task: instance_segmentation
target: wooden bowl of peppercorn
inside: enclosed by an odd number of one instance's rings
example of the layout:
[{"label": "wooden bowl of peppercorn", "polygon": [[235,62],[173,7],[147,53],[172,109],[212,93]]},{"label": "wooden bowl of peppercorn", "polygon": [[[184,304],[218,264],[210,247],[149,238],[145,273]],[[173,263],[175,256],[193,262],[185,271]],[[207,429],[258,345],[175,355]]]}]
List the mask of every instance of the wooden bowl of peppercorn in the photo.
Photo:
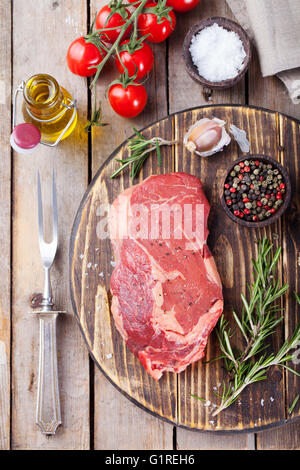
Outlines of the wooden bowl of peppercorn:
[{"label": "wooden bowl of peppercorn", "polygon": [[232,163],[226,172],[222,184],[221,203],[227,215],[235,222],[248,227],[259,228],[264,227],[277,221],[283,214],[289,205],[291,198],[291,185],[289,176],[287,172],[279,162],[268,156],[256,154],[241,157]]}]

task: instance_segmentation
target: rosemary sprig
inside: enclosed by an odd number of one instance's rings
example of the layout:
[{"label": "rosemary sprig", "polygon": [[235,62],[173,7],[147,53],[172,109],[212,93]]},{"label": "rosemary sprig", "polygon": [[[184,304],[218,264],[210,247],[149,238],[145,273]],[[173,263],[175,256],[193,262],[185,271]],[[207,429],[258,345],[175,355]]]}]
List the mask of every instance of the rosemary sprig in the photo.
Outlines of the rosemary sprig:
[{"label": "rosemary sprig", "polygon": [[[243,349],[239,349],[232,342],[234,332],[222,314],[217,330],[217,334],[222,355],[218,359],[222,358],[229,378],[228,382],[223,381],[223,389],[220,396],[221,402],[212,414],[215,416],[235,402],[244,389],[249,385],[266,379],[269,369],[274,366],[280,366],[299,376],[300,374],[286,365],[294,356],[289,352],[298,346],[300,341],[300,323],[296,328],[291,338],[286,340],[277,353],[265,353],[268,346],[266,341],[275,331],[278,324],[282,321],[283,317],[278,318],[279,305],[276,303],[288,289],[288,284],[280,285],[279,280],[275,278],[275,271],[282,248],[277,249],[273,256],[271,243],[266,239],[259,242],[257,261],[252,259],[254,282],[248,286],[249,294],[249,300],[242,294],[241,296],[243,307],[240,317],[233,311],[233,318],[244,343]],[[296,301],[300,304],[300,298],[296,295]]]},{"label": "rosemary sprig", "polygon": [[287,362],[293,359],[293,356],[288,353],[299,344],[300,338],[300,323],[296,329],[291,339],[286,341],[276,355],[272,354],[268,355],[264,354],[254,361],[249,362],[245,361],[238,364],[238,368],[233,377],[229,382],[228,387],[224,381],[223,392],[221,398],[221,403],[218,408],[214,411],[213,416],[218,414],[233,403],[234,403],[243,390],[249,385],[267,378],[267,373],[270,367],[275,366],[280,366],[285,368],[299,377],[300,374],[286,365]]},{"label": "rosemary sprig", "polygon": [[207,400],[196,395],[192,394],[190,396],[199,400],[206,403]]},{"label": "rosemary sprig", "polygon": [[115,159],[122,164],[111,176],[111,179],[115,177],[131,164],[131,168],[130,175],[132,179],[137,177],[143,165],[151,152],[156,151],[158,160],[159,166],[161,166],[161,153],[160,146],[165,145],[172,145],[176,143],[176,141],[168,141],[160,137],[154,137],[150,139],[145,138],[143,135],[134,128],[135,136],[129,139],[127,144],[129,151],[129,157],[122,159]]}]

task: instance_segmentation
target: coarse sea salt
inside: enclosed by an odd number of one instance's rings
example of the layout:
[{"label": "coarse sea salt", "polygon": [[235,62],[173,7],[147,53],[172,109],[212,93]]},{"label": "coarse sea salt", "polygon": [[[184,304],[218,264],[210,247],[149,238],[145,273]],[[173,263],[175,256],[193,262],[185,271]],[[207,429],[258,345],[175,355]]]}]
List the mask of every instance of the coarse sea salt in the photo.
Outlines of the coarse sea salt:
[{"label": "coarse sea salt", "polygon": [[192,38],[190,46],[190,51],[193,63],[197,67],[199,75],[211,82],[218,82],[236,77],[243,68],[246,54],[243,44],[238,34],[233,31],[229,31],[215,23],[207,27],[202,30]]}]

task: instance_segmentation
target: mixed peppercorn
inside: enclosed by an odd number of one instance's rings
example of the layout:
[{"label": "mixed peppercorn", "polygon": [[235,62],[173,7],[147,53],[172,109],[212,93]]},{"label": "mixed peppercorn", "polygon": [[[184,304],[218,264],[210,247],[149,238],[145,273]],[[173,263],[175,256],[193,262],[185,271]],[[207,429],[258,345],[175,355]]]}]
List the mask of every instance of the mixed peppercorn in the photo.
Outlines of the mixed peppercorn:
[{"label": "mixed peppercorn", "polygon": [[283,203],[284,196],[286,189],[283,177],[279,170],[270,163],[260,160],[244,160],[235,165],[225,182],[224,189],[224,197],[227,205],[230,210],[236,217],[251,222],[257,222],[262,221],[275,214]]}]

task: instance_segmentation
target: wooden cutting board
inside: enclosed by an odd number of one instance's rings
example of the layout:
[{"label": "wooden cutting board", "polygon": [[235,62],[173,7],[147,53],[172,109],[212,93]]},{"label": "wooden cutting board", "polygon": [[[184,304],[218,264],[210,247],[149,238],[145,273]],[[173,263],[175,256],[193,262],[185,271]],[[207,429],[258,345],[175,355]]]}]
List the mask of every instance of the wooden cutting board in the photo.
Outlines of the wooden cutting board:
[{"label": "wooden cutting board", "polygon": [[[223,105],[197,108],[180,112],[151,125],[142,132],[146,137],[161,136],[167,139],[176,139],[180,144],[162,149],[162,168],[158,167],[156,155],[150,156],[135,184],[140,182],[149,175],[174,171],[183,171],[200,177],[211,206],[209,221],[210,234],[208,243],[215,257],[223,285],[226,317],[230,318],[233,306],[237,312],[241,306],[240,293],[245,293],[247,281],[251,280],[251,258],[256,256],[256,240],[265,237],[271,239],[276,247],[280,245],[284,248],[279,270],[280,279],[290,285],[289,294],[282,303],[285,313],[285,321],[271,341],[275,351],[300,320],[300,313],[292,294],[294,290],[299,293],[300,239],[299,122],[282,114],[252,107]],[[103,217],[98,208],[101,203],[110,203],[125,189],[132,184],[127,171],[112,181],[109,177],[119,165],[114,158],[124,158],[127,152],[125,142],[108,159],[98,172],[89,187],[81,203],[72,229],[70,252],[70,272],[71,294],[75,314],[91,355],[99,368],[112,383],[133,402],[145,410],[167,421],[186,428],[217,432],[258,430],[280,425],[298,418],[300,414],[299,404],[290,416],[287,411],[300,389],[300,379],[280,368],[274,368],[270,371],[268,380],[251,386],[245,390],[237,402],[213,419],[212,412],[219,399],[214,392],[219,389],[224,376],[221,360],[207,365],[201,361],[193,364],[180,374],[166,373],[158,383],[146,373],[140,363],[130,351],[115,328],[113,319],[110,313],[110,277],[114,264],[112,250],[109,239],[102,240],[97,237],[97,227]],[[292,202],[285,216],[273,225],[263,229],[250,229],[234,223],[225,215],[219,200],[219,184],[225,170],[231,162],[240,156],[240,152],[234,140],[223,152],[206,159],[191,155],[182,145],[183,137],[187,129],[201,117],[217,117],[246,130],[251,145],[250,152],[268,155],[280,161],[290,175],[292,183]],[[218,343],[214,332],[209,338],[206,356],[207,361],[219,355]],[[210,407],[190,395],[195,394],[210,401]]]}]

